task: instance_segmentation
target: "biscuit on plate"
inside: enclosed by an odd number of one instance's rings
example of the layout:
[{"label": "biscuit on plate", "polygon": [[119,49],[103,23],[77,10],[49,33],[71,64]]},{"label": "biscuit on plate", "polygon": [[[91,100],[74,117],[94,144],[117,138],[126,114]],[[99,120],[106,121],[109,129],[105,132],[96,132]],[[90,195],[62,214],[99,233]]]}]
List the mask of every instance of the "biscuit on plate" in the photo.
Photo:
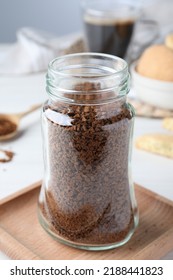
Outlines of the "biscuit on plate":
[{"label": "biscuit on plate", "polygon": [[165,45],[169,48],[173,50],[173,34],[170,34],[166,36],[165,41]]},{"label": "biscuit on plate", "polygon": [[153,153],[164,156],[169,158],[173,158],[173,135],[159,134],[148,134],[137,138],[136,143],[135,143],[137,148]]},{"label": "biscuit on plate", "polygon": [[173,118],[164,118],[163,121],[163,127],[166,129],[173,131]]},{"label": "biscuit on plate", "polygon": [[149,78],[158,80],[162,81],[173,82],[173,50],[165,45],[155,45],[148,47],[143,53],[138,62],[136,70],[141,75]]}]

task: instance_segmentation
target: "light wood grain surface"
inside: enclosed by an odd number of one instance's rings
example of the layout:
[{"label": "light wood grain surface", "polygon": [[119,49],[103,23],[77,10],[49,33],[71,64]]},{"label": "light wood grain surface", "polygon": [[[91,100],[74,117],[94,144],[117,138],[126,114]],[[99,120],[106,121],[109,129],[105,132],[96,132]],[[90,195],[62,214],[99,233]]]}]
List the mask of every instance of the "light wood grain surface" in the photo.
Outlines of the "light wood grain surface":
[{"label": "light wood grain surface", "polygon": [[49,259],[88,260],[129,259],[159,259],[167,253],[171,249],[173,249],[173,203],[170,201],[144,188],[137,186],[135,187],[137,200],[138,201],[140,216],[140,221],[139,226],[131,240],[125,245],[119,248],[111,250],[98,252],[93,252],[75,249],[59,243],[54,240],[43,230],[38,221],[37,214],[37,203],[40,186],[40,182],[0,202],[0,249],[6,253],[11,259]]}]

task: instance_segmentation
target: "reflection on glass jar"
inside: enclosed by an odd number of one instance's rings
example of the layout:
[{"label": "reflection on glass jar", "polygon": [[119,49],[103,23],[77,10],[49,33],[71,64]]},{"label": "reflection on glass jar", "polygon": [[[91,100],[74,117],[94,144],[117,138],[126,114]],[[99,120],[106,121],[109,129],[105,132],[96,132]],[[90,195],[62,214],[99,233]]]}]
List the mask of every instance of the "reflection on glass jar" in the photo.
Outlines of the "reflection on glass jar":
[{"label": "reflection on glass jar", "polygon": [[43,105],[42,122],[45,174],[39,200],[39,218],[42,225],[50,234],[61,242],[76,247],[92,250],[100,250],[112,248],[122,245],[129,240],[134,231],[138,221],[138,216],[130,170],[131,141],[132,137],[134,113],[133,108],[126,101],[126,96],[129,90],[129,75],[126,62],[120,58],[108,55],[89,53],[69,55],[55,59],[49,65],[47,77],[47,91],[50,99]]}]

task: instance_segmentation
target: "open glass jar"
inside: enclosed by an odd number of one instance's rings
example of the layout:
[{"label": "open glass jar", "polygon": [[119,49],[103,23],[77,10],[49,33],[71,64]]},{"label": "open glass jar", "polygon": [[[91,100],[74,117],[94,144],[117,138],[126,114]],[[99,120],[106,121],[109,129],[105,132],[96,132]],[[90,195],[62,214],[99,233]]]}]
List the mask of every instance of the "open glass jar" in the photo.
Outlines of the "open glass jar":
[{"label": "open glass jar", "polygon": [[138,217],[130,168],[131,146],[134,116],[134,111],[131,105],[126,102],[126,96],[129,91],[129,74],[126,62],[118,57],[104,54],[92,53],[80,53],[56,58],[49,64],[47,76],[47,92],[50,98],[44,105],[42,115],[42,125],[44,152],[44,177],[39,199],[39,216],[40,222],[47,232],[61,242],[76,247],[91,250],[102,250],[117,247],[127,242],[132,235],[138,222]]}]

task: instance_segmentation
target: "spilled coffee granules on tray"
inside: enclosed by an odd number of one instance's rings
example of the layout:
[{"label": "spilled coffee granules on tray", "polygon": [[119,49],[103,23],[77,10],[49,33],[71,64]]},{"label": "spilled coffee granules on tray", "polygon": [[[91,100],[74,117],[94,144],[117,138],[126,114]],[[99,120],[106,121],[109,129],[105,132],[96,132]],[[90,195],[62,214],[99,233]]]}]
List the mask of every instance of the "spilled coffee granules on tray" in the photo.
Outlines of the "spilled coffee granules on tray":
[{"label": "spilled coffee granules on tray", "polygon": [[17,125],[9,120],[3,118],[1,119],[0,120],[0,136],[4,136],[9,134],[15,131],[17,127]]},{"label": "spilled coffee granules on tray", "polygon": [[[132,116],[127,104],[123,101],[110,102],[112,103],[93,105],[67,105],[59,102],[53,105],[47,105],[45,109],[43,121],[46,127],[45,134],[47,144],[49,148],[47,156],[48,181],[45,190],[44,200],[39,202],[42,213],[50,225],[51,230],[61,237],[75,242],[87,244],[105,244],[117,242],[123,240],[129,232],[134,226],[134,220],[129,188],[128,167],[129,141],[132,122]],[[91,94],[73,97],[77,99],[93,100],[99,97]],[[88,84],[78,85],[79,91],[82,86],[84,90],[91,91],[95,89],[94,85]]]},{"label": "spilled coffee granules on tray", "polygon": [[13,159],[14,153],[11,151],[4,150],[0,149],[0,163],[5,163],[11,161]]}]

